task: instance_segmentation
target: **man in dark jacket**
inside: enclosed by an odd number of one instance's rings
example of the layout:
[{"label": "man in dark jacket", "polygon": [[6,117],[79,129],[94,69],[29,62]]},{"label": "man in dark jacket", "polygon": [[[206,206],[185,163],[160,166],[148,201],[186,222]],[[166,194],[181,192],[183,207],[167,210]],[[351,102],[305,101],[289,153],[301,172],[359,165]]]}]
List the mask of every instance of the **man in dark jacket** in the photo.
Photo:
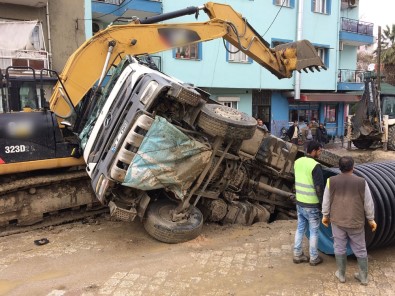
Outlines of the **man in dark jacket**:
[{"label": "man in dark jacket", "polygon": [[[318,246],[318,230],[320,225],[321,215],[321,205],[324,187],[323,173],[320,164],[314,159],[319,157],[322,149],[322,145],[315,141],[310,141],[307,148],[307,155],[296,160],[294,165],[297,215],[297,229],[295,235],[295,240],[293,252],[293,263],[298,263],[309,262],[312,267],[319,264],[324,260],[318,255],[317,244]],[[309,248],[310,258],[304,255],[302,249],[302,244],[307,226],[309,227],[310,234],[309,241]]]},{"label": "man in dark jacket", "polygon": [[321,143],[324,147],[324,144],[328,143],[328,138],[327,131],[323,123],[320,123],[318,129],[316,131],[316,137],[317,141]]},{"label": "man in dark jacket", "polygon": [[346,252],[348,241],[352,250],[357,259],[359,267],[359,272],[354,275],[363,285],[367,285],[368,281],[368,263],[364,227],[366,218],[372,230],[375,231],[377,226],[374,220],[374,206],[370,190],[367,183],[363,178],[353,175],[354,161],[351,157],[341,157],[339,161],[339,168],[342,173],[327,180],[327,184],[324,192],[322,212],[323,215],[322,222],[327,228],[329,225],[329,221],[331,221],[334,240],[334,250],[338,270],[334,273],[341,283],[345,283],[345,276],[347,257]]},{"label": "man in dark jacket", "polygon": [[296,145],[298,144],[298,136],[300,131],[299,130],[298,124],[298,120],[295,120],[293,123],[293,125],[289,127],[288,131],[287,129],[287,135],[291,142]]}]

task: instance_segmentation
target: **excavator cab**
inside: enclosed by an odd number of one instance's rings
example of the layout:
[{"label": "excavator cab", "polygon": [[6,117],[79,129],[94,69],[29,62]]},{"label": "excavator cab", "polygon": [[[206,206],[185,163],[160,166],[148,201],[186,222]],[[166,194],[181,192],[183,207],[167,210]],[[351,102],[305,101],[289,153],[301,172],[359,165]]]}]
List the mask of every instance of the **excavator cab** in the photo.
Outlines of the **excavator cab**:
[{"label": "excavator cab", "polygon": [[72,135],[65,135],[69,131],[60,129],[58,122],[54,113],[48,110],[48,102],[45,97],[49,98],[52,94],[52,90],[57,81],[57,78],[43,75],[44,71],[37,75],[34,69],[29,67],[8,67],[1,78],[0,131],[0,160],[2,173],[36,170],[44,165],[40,162],[50,161],[54,163],[48,166],[56,167],[59,159],[71,156],[73,149],[78,147],[77,141],[66,140],[67,136],[72,138]]}]

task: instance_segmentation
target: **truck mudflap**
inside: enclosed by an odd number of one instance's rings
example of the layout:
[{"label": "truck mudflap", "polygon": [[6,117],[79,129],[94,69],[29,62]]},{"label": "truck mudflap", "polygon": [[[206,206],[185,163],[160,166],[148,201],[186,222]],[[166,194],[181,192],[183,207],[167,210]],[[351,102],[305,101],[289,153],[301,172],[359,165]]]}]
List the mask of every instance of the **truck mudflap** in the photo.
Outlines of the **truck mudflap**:
[{"label": "truck mudflap", "polygon": [[156,116],[155,120],[151,127],[147,133],[126,173],[125,179],[122,185],[146,191],[161,188],[165,188],[175,193],[178,198],[183,199],[186,191],[202,171],[209,161],[212,153],[210,147],[192,139],[175,127],[164,118]]}]

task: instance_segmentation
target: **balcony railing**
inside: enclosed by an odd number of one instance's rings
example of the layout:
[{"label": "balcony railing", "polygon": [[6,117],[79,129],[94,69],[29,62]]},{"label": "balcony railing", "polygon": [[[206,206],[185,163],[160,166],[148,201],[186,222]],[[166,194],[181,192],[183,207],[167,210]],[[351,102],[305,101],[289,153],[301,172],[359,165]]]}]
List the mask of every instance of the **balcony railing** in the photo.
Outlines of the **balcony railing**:
[{"label": "balcony railing", "polygon": [[49,57],[47,51],[31,50],[8,50],[4,49],[0,51],[0,69],[5,69],[10,66],[30,67],[36,70],[40,70],[44,68],[49,68]]},{"label": "balcony railing", "polygon": [[363,83],[365,78],[366,71],[362,70],[361,70],[340,69],[339,68],[338,77],[338,82],[349,83]]},{"label": "balcony railing", "polygon": [[346,18],[342,17],[341,20],[341,30],[343,31],[355,33],[364,35],[373,36],[373,30],[374,24],[353,19]]},{"label": "balcony railing", "polygon": [[108,4],[120,5],[126,0],[96,0],[94,1],[101,2]]}]

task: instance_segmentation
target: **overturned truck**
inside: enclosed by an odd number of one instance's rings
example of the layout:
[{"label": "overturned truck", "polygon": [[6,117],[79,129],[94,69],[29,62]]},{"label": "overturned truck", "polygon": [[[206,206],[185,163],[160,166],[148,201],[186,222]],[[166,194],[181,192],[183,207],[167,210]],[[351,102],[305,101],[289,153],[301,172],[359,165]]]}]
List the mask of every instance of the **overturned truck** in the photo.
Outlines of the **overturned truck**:
[{"label": "overturned truck", "polygon": [[128,57],[119,65],[91,114],[80,136],[88,173],[92,180],[92,186],[99,201],[110,207],[111,214],[121,220],[131,221],[140,216],[147,232],[158,240],[169,243],[176,243],[192,239],[200,234],[204,218],[213,221],[236,222],[248,224],[269,219],[270,215],[282,212],[294,215],[293,172],[293,163],[298,154],[298,147],[271,135],[258,127],[254,118],[237,110],[217,103],[210,99],[209,94],[200,89],[184,83],[139,63],[134,57]]}]

